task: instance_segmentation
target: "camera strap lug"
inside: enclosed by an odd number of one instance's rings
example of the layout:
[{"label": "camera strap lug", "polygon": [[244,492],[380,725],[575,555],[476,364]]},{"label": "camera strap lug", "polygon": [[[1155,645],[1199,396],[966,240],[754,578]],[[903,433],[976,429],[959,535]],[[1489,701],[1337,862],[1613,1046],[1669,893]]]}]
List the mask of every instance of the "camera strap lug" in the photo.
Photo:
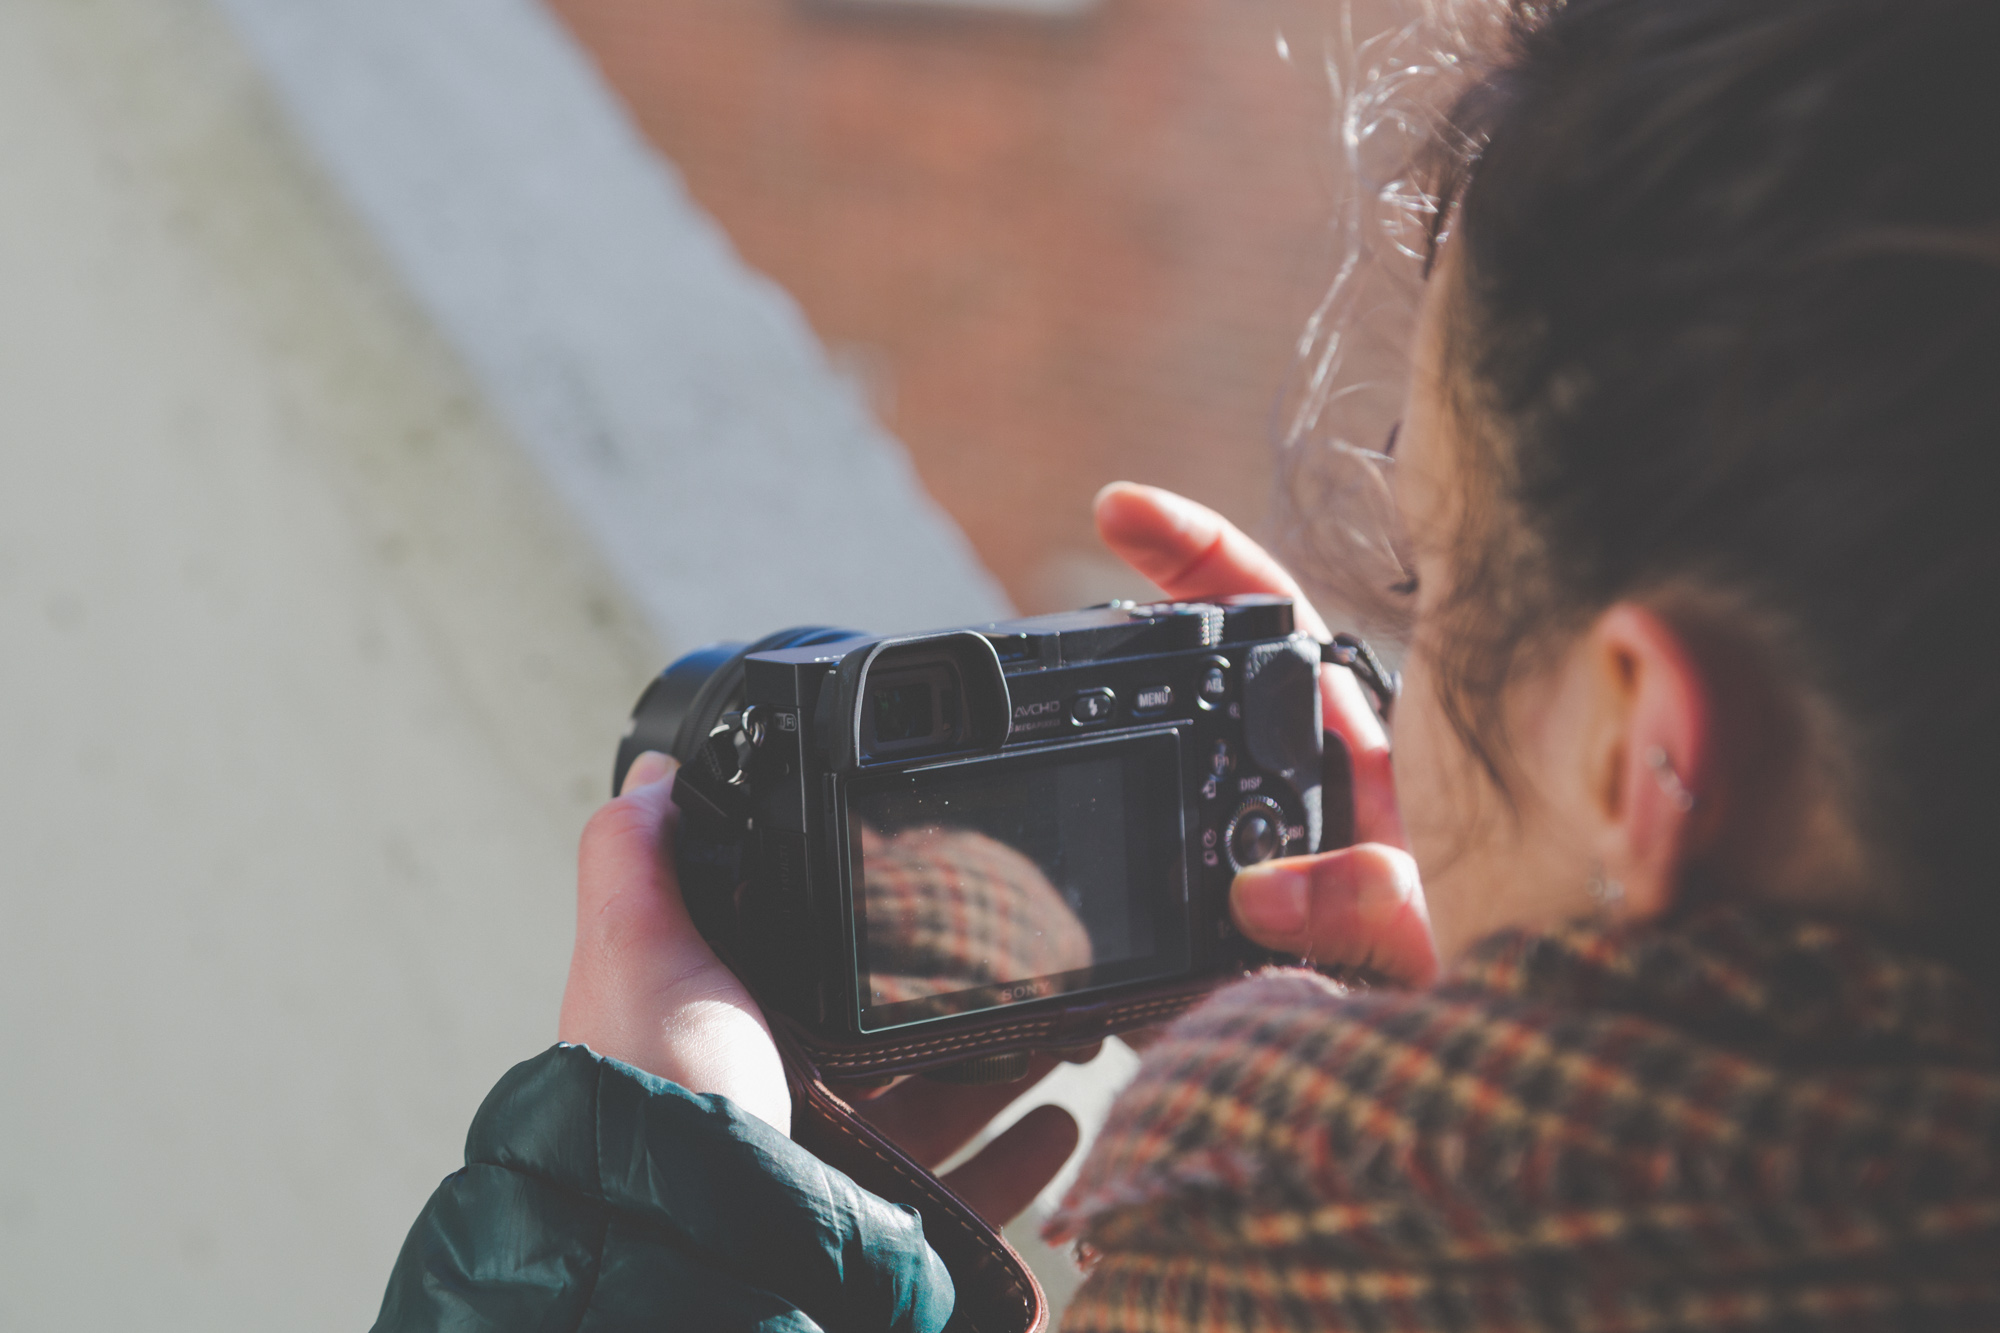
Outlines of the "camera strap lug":
[{"label": "camera strap lug", "polygon": [[[747,753],[763,746],[766,736],[766,725],[763,717],[764,709],[759,705],[753,703],[745,706],[741,711],[725,714],[721,721],[723,727],[734,728],[739,734],[739,751],[743,753],[744,761],[747,766]],[[747,751],[742,748],[747,742]]]},{"label": "camera strap lug", "polygon": [[748,829],[750,792],[746,781],[750,757],[763,738],[764,728],[754,708],[726,714],[677,775],[673,796],[684,818],[702,823],[704,835],[721,840]]},{"label": "camera strap lug", "polygon": [[1342,632],[1334,635],[1332,641],[1321,645],[1320,654],[1321,662],[1348,668],[1373,697],[1377,712],[1386,723],[1389,718],[1401,684],[1398,674],[1388,669],[1369,644],[1353,634]]}]

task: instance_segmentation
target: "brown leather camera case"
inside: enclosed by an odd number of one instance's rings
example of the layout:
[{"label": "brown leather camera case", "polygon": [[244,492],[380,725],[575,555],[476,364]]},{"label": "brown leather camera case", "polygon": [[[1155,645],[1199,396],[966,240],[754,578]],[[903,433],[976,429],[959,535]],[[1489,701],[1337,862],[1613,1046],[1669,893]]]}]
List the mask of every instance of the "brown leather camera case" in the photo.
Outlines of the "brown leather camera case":
[{"label": "brown leather camera case", "polygon": [[949,1333],[1044,1333],[1050,1321],[1046,1298],[1028,1265],[993,1225],[950,1191],[935,1174],[905,1155],[829,1084],[844,1081],[868,1081],[940,1068],[982,1056],[1079,1047],[1113,1034],[1168,1022],[1209,994],[1221,977],[1159,985],[1113,999],[1037,1008],[1031,1015],[1005,1009],[943,1036],[913,1036],[893,1043],[846,1047],[814,1042],[803,1030],[774,1015],[774,1025],[793,1097],[793,1138],[803,1147],[883,1199],[915,1208],[923,1218],[927,1239],[953,1277],[958,1299]]}]

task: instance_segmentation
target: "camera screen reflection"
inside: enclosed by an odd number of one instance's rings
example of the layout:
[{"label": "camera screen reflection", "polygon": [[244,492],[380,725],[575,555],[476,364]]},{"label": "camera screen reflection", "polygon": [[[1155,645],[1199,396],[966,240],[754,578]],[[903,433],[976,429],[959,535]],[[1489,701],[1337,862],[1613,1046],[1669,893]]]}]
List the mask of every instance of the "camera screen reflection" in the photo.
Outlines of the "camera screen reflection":
[{"label": "camera screen reflection", "polygon": [[856,793],[850,801],[851,841],[858,854],[857,899],[861,919],[863,1009],[873,1011],[874,1027],[1020,1002],[1081,988],[1114,966],[1154,958],[1157,902],[1167,881],[1146,843],[1158,848],[1160,831],[1143,813],[1152,802],[1132,797],[1146,782],[1139,753],[1099,753],[1028,765],[973,765],[954,773],[931,772],[888,788]]}]

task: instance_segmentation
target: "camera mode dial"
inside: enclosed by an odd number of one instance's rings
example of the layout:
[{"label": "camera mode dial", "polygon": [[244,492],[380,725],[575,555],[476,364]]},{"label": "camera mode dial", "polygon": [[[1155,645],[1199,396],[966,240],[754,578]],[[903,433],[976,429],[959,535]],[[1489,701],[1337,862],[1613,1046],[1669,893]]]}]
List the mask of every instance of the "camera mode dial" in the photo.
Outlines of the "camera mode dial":
[{"label": "camera mode dial", "polygon": [[1267,797],[1256,797],[1244,802],[1231,819],[1224,834],[1224,844],[1233,869],[1238,871],[1280,855],[1284,849],[1286,836],[1284,812],[1276,802]]}]

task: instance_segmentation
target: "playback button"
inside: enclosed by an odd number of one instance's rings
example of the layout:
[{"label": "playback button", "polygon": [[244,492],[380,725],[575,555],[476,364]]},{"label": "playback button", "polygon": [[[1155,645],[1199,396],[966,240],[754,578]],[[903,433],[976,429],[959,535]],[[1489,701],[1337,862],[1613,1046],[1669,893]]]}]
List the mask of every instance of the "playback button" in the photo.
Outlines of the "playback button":
[{"label": "playback button", "polygon": [[1116,710],[1116,697],[1113,691],[1106,689],[1094,689],[1078,693],[1073,699],[1070,712],[1072,721],[1080,726],[1097,725],[1111,720]]}]

